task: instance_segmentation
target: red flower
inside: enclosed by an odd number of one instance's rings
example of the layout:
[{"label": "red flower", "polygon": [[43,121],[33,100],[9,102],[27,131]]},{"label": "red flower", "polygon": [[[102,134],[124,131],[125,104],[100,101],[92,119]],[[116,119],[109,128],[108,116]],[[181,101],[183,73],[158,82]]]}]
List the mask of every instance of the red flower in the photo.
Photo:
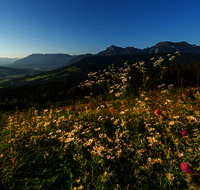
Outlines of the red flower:
[{"label": "red flower", "polygon": [[155,115],[158,116],[162,115],[162,113],[159,109],[155,109],[154,112]]},{"label": "red flower", "polygon": [[192,165],[188,163],[183,162],[181,165],[181,169],[188,174],[191,174],[193,176],[194,175],[194,171]]},{"label": "red flower", "polygon": [[186,136],[187,135],[187,131],[186,130],[182,130],[181,132],[182,136]]}]

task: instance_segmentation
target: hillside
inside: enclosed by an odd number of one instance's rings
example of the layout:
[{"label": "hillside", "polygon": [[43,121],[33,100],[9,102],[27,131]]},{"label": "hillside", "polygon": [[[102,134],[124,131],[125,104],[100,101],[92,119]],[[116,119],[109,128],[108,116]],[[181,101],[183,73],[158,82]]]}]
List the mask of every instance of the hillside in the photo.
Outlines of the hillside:
[{"label": "hillside", "polygon": [[0,83],[6,81],[8,81],[13,78],[17,78],[33,73],[38,73],[35,70],[31,69],[16,68],[12,68],[0,66]]},{"label": "hillside", "polygon": [[[75,79],[87,78],[88,73],[93,72],[97,72],[101,69],[101,72],[106,68],[113,63],[116,67],[123,67],[125,62],[128,61],[129,64],[132,64],[133,61],[144,61],[146,65],[146,67],[153,67],[153,62],[149,60],[154,56],[157,60],[161,55],[165,60],[162,65],[163,66],[168,66],[172,63],[169,60],[169,58],[166,53],[156,53],[156,54],[134,55],[127,55],[105,56],[90,56],[82,59],[75,63],[62,68],[33,75],[28,75],[21,78],[13,79],[7,82],[1,83],[0,87],[18,86],[28,84],[33,84],[46,83],[52,81],[70,80]],[[173,64],[186,64],[187,62],[194,63],[199,61],[200,59],[200,54],[189,54],[185,53],[175,58]]]}]

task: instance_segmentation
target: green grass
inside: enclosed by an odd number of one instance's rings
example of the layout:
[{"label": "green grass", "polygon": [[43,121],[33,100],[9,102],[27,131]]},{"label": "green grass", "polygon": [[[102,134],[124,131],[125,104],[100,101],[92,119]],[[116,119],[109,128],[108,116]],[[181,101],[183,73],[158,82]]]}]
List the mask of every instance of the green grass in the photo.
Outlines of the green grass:
[{"label": "green grass", "polygon": [[[140,96],[137,97],[131,93],[126,93],[126,76],[121,73],[121,77],[122,83],[111,85],[111,81],[109,81],[111,91],[107,93],[105,101],[99,97],[87,96],[89,104],[82,104],[78,101],[76,105],[62,108],[57,110],[47,109],[41,112],[31,109],[27,112],[21,112],[17,111],[11,115],[1,114],[0,153],[1,189],[98,189],[124,189],[189,189],[189,184],[186,180],[188,174],[181,170],[181,163],[186,162],[191,163],[195,171],[196,178],[200,179],[200,145],[200,138],[198,117],[200,117],[200,94],[198,89],[194,89],[193,94],[185,95],[182,100],[177,98],[182,95],[183,89],[175,89],[171,86],[166,87],[162,85],[163,90],[158,90],[154,92],[140,92]],[[163,113],[157,116],[154,113],[154,109],[158,109]],[[187,130],[187,136],[180,135],[182,130]],[[90,86],[90,81],[87,81],[83,86]],[[127,71],[127,70],[123,70],[126,75]],[[95,76],[94,72],[90,77]],[[113,78],[118,77],[112,74]]]},{"label": "green grass", "polygon": [[74,66],[71,67],[67,69],[64,69],[70,72],[76,72],[82,69],[80,68],[78,68]]}]

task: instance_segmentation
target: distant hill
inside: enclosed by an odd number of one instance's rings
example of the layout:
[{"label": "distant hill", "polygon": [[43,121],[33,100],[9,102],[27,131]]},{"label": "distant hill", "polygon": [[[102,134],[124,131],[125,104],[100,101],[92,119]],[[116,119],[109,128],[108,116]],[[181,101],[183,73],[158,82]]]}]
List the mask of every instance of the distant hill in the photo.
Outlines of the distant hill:
[{"label": "distant hill", "polygon": [[21,59],[16,61],[10,65],[10,67],[21,68],[29,68],[33,69],[34,68],[47,69],[51,69],[60,68],[66,66],[68,61],[77,56],[73,56],[68,54],[33,54]]},{"label": "distant hill", "polygon": [[200,46],[196,46],[195,44],[192,45],[184,41],[182,42],[175,42],[177,43],[167,41],[165,42],[161,42],[156,44],[156,45],[142,49],[138,49],[133,47],[128,47],[124,48],[112,45],[105,50],[102,51],[97,54],[98,55],[104,56],[121,55],[134,55],[145,54],[164,53],[174,53],[178,51],[178,52],[183,53],[191,53],[200,54]]},{"label": "distant hill", "polygon": [[21,59],[19,58],[4,58],[0,57],[0,66],[7,66],[15,62],[15,61]]}]

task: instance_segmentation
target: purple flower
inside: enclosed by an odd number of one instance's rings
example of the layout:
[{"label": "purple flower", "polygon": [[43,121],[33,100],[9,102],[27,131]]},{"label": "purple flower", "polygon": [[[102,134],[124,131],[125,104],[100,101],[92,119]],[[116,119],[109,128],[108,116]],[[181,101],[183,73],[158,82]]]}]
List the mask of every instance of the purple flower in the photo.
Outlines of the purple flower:
[{"label": "purple flower", "polygon": [[182,130],[181,133],[182,136],[186,136],[187,135],[187,131],[186,130]]},{"label": "purple flower", "polygon": [[194,175],[194,171],[192,165],[188,163],[183,162],[181,165],[181,169],[188,174],[191,174],[193,176]]},{"label": "purple flower", "polygon": [[158,116],[162,115],[162,113],[159,109],[155,109],[154,112],[155,115]]}]

